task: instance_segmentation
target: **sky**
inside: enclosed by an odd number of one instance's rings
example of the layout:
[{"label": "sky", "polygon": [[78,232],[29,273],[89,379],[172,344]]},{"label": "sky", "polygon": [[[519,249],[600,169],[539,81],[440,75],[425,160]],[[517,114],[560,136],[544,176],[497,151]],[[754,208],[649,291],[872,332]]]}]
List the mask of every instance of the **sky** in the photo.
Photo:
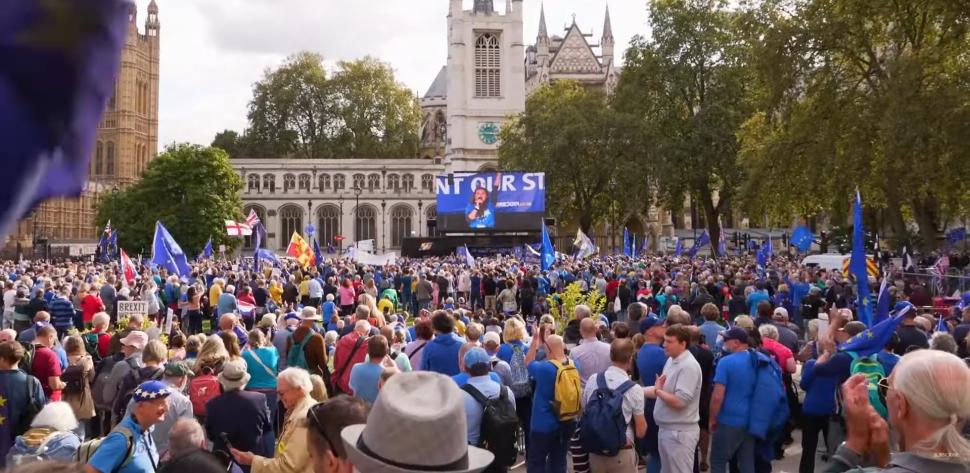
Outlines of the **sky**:
[{"label": "sky", "polygon": [[[398,80],[422,96],[447,58],[446,22],[449,0],[156,0],[159,7],[161,46],[159,132],[161,145],[179,142],[209,144],[216,133],[225,129],[245,130],[247,104],[251,98],[252,84],[260,79],[266,69],[280,65],[287,56],[305,50],[319,53],[330,63],[371,55],[391,64]],[[576,14],[577,25],[598,44],[602,31],[607,0],[546,0],[544,4],[549,35],[560,34]],[[633,35],[646,33],[646,2],[641,0],[611,0],[610,7],[618,61]],[[539,0],[522,0],[525,7],[524,32],[526,44],[533,44],[537,35],[540,4]],[[135,0],[139,6],[139,26],[143,29],[148,0]],[[497,10],[504,12],[505,0],[494,0]],[[473,0],[465,0],[465,9],[470,9]]]}]

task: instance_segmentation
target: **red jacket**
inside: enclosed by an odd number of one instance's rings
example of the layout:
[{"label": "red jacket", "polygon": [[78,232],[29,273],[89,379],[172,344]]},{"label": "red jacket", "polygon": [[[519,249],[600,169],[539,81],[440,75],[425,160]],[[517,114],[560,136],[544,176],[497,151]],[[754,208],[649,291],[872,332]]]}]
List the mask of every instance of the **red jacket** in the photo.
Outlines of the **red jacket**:
[{"label": "red jacket", "polygon": [[[360,335],[356,332],[353,332],[341,338],[337,343],[334,354],[334,371],[331,378],[334,385],[340,392],[347,393],[351,393],[349,385],[350,374],[354,365],[358,363],[364,362],[367,355],[366,338],[362,340]],[[356,350],[355,346],[359,346]]]}]

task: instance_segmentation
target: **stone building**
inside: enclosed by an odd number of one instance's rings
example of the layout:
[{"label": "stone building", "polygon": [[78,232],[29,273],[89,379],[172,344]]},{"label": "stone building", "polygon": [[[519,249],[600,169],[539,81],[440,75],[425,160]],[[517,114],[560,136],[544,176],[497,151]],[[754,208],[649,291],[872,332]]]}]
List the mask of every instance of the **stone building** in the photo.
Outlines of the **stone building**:
[{"label": "stone building", "polygon": [[96,203],[106,193],[127,187],[136,182],[157,153],[158,139],[159,42],[160,26],[157,3],[152,0],[148,7],[143,32],[139,32],[137,8],[132,4],[129,16],[128,36],[121,57],[121,65],[116,83],[114,96],[109,99],[102,121],[99,125],[96,144],[90,162],[88,181],[80,197],[51,199],[38,206],[33,213],[19,222],[14,233],[7,240],[7,252],[16,248],[27,249],[38,243],[47,242],[57,249],[84,244],[86,250],[93,251],[93,244],[99,236],[100,229],[95,227]]},{"label": "stone building", "polygon": [[608,93],[612,92],[617,82],[619,72],[615,66],[615,40],[613,35],[610,14],[607,6],[602,34],[599,44],[589,42],[592,35],[583,33],[578,25],[574,15],[571,26],[566,27],[562,36],[557,35],[549,36],[545,18],[544,7],[540,12],[540,21],[536,43],[526,49],[525,67],[526,89],[529,94],[540,86],[556,80],[574,80],[588,87],[601,89]]}]

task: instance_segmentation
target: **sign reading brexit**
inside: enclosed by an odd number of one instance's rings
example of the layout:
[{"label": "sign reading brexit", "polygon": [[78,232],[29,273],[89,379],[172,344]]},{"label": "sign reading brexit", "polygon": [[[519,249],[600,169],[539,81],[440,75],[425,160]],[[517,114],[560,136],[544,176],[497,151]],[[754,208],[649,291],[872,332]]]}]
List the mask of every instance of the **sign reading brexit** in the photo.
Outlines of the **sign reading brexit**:
[{"label": "sign reading brexit", "polygon": [[488,230],[497,231],[519,231],[540,230],[545,209],[545,173],[529,173],[517,172],[505,173],[487,172],[485,173],[460,173],[436,177],[437,217],[437,226],[440,231]]}]

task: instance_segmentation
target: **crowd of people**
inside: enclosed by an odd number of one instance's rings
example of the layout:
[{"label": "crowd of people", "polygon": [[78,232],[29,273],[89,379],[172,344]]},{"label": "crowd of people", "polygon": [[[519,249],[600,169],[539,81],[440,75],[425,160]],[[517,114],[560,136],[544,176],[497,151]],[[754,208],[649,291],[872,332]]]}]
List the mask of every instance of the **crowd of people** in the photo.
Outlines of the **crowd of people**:
[{"label": "crowd of people", "polygon": [[[970,456],[967,426],[970,415],[970,304],[935,305],[923,283],[888,271],[890,307],[911,304],[889,341],[869,355],[846,349],[846,344],[874,334],[857,318],[853,282],[840,272],[806,267],[780,256],[761,268],[748,256],[714,259],[647,255],[640,258],[614,256],[559,262],[549,271],[511,257],[479,258],[471,268],[463,258],[398,259],[397,263],[375,268],[337,257],[306,269],[294,266],[253,268],[245,263],[207,260],[194,263],[192,274],[179,277],[145,265],[134,281],[125,281],[116,264],[73,261],[0,264],[4,307],[0,346],[0,461],[9,471],[61,470],[94,473],[199,472],[506,472],[523,466],[527,472],[769,472],[801,432],[800,471],[969,472]],[[566,289],[603,296],[572,305]],[[119,310],[125,301],[143,301],[143,314]]]}]

